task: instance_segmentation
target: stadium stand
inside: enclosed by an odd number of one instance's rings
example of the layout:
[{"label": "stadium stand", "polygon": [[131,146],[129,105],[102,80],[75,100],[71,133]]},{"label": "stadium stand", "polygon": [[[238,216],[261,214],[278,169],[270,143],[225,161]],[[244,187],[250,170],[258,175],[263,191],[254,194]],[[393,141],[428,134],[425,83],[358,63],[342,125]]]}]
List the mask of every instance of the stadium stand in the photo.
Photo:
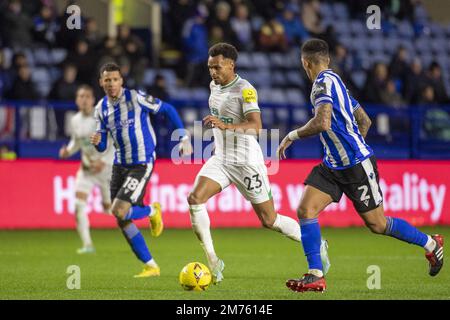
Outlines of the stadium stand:
[{"label": "stadium stand", "polygon": [[[62,102],[66,111],[72,99],[58,101],[59,97],[68,97],[58,92],[62,86],[57,86],[64,74],[63,69],[70,63],[77,67],[75,83],[89,83],[95,87],[97,97],[101,96],[97,83],[97,75],[100,64],[114,59],[124,67],[127,84],[142,90],[162,92],[181,109],[199,108],[197,119],[201,119],[208,96],[209,79],[206,67],[187,70],[187,53],[193,49],[203,51],[216,41],[232,41],[241,52],[237,64],[239,74],[253,83],[258,90],[260,103],[295,115],[286,130],[307,120],[310,88],[309,80],[300,68],[299,47],[304,40],[310,37],[321,37],[330,43],[333,59],[333,67],[346,81],[354,96],[370,110],[375,118],[373,138],[381,147],[396,144],[398,152],[380,152],[380,157],[433,157],[433,151],[440,153],[450,144],[449,108],[443,106],[450,104],[450,27],[432,21],[420,1],[407,1],[395,12],[383,9],[382,30],[369,30],[365,24],[366,12],[360,9],[365,2],[312,0],[296,1],[264,1],[262,5],[256,1],[188,1],[162,0],[163,35],[164,49],[161,53],[160,69],[153,68],[147,53],[148,44],[138,36],[143,33],[120,25],[118,39],[96,36],[95,21],[90,17],[83,17],[83,27],[77,41],[69,42],[65,37],[56,5],[53,1],[35,1],[33,6],[26,1],[16,0],[1,0],[0,45],[0,62],[1,67],[0,90],[2,101],[0,108],[0,143],[13,147],[19,156],[23,156],[14,139],[31,138],[24,128],[33,127],[25,115],[33,105],[44,106],[46,126],[59,125],[52,108]],[[288,46],[267,48],[262,42],[261,34],[274,37],[263,23],[277,21],[275,32],[289,37]],[[189,34],[193,27],[205,31],[193,42],[183,43],[183,35]],[[235,30],[248,30],[250,27],[251,44],[242,43]],[[178,52],[179,59],[166,64],[164,58],[169,50]],[[17,101],[33,98],[30,92],[36,92],[35,102],[25,106]],[[20,79],[25,72],[23,64],[30,68],[31,80]],[[267,125],[282,125],[264,114],[263,119]],[[387,125],[380,114],[385,108],[390,120]],[[161,89],[154,83],[157,75],[164,80]],[[201,61],[196,65],[206,65],[207,53],[203,52]],[[419,148],[415,142],[430,139],[430,147],[425,143]],[[400,47],[405,49],[405,57],[397,57]],[[65,138],[64,131],[59,128],[57,138]],[[398,125],[397,119],[406,119],[407,125]],[[47,128],[45,138],[56,129]],[[223,20],[227,13],[233,23]],[[191,79],[186,83],[186,75],[189,71]],[[294,155],[302,156],[302,151],[295,151]],[[13,39],[10,29],[16,28]],[[424,117],[417,120],[417,113]]]}]

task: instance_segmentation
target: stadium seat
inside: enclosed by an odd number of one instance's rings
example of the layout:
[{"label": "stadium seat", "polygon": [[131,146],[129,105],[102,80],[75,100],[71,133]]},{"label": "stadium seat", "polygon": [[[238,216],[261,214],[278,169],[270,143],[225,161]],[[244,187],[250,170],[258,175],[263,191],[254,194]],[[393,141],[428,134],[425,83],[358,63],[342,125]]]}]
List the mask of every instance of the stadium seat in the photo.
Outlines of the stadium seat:
[{"label": "stadium seat", "polygon": [[414,37],[414,30],[410,22],[409,22],[405,20],[398,24],[398,31],[399,35],[403,38],[410,39]]},{"label": "stadium seat", "polygon": [[444,39],[445,37],[445,28],[440,25],[441,24],[435,23],[434,22],[429,24],[430,31],[430,35],[434,38],[439,38]]},{"label": "stadium seat", "polygon": [[329,19],[333,19],[333,7],[328,3],[321,3],[320,8],[320,12],[324,19],[328,18]]},{"label": "stadium seat", "polygon": [[252,68],[254,65],[251,58],[250,54],[246,52],[240,52],[239,55],[237,62],[237,66],[240,68]]},{"label": "stadium seat", "polygon": [[301,61],[300,56],[300,50],[293,49],[295,50],[291,50],[288,54],[285,54],[285,67],[291,70],[294,69],[298,69],[300,66]]},{"label": "stadium seat", "polygon": [[354,41],[352,37],[348,35],[341,35],[343,36],[339,36],[339,41],[347,50],[352,51],[354,49],[354,45],[353,41]]},{"label": "stadium seat", "polygon": [[51,50],[51,59],[53,64],[59,64],[63,62],[67,56],[67,50],[62,48],[56,48]]},{"label": "stadium seat", "polygon": [[300,71],[301,70],[296,69],[298,70],[288,71],[286,74],[286,82],[287,86],[295,87],[299,87],[303,88],[305,87],[304,78],[301,76]]},{"label": "stadium seat", "polygon": [[263,122],[263,127],[266,128],[271,128],[275,122],[274,108],[265,107],[262,110],[262,114],[263,114],[262,118]]},{"label": "stadium seat", "polygon": [[52,62],[52,58],[50,50],[46,48],[38,48],[33,51],[35,63],[37,66],[41,66],[45,65],[46,66],[51,64]]},{"label": "stadium seat", "polygon": [[351,30],[349,26],[348,21],[340,20],[336,21],[331,25],[333,26],[336,33],[341,36],[346,36],[350,34],[351,32]]},{"label": "stadium seat", "polygon": [[162,75],[164,77],[167,87],[172,87],[170,86],[176,87],[177,85],[177,78],[174,70],[170,69],[161,69],[156,71],[156,73],[158,73]]},{"label": "stadium seat", "polygon": [[367,75],[366,72],[362,71],[354,71],[356,72],[352,72],[351,77],[353,81],[358,88],[358,89],[362,89],[364,86],[366,79]]},{"label": "stadium seat", "polygon": [[357,36],[352,38],[352,45],[355,50],[359,50],[363,48],[366,50],[368,49],[368,41],[369,41],[367,37],[361,37]]},{"label": "stadium seat", "polygon": [[36,89],[41,97],[46,97],[49,93],[51,89],[52,85],[52,81],[51,76],[47,68],[43,67],[34,67],[32,73],[32,80],[36,87]]},{"label": "stadium seat", "polygon": [[425,54],[420,54],[419,56],[422,62],[423,68],[426,69],[434,59],[431,53],[423,53]]},{"label": "stadium seat", "polygon": [[237,73],[241,78],[245,79],[250,82],[252,83],[253,78],[254,80],[254,75],[255,71],[246,70],[242,69],[238,69],[237,72]]},{"label": "stadium seat", "polygon": [[444,38],[436,38],[431,40],[431,48],[433,52],[438,53],[445,53],[447,50],[447,43],[450,41]]},{"label": "stadium seat", "polygon": [[270,91],[269,100],[268,102],[273,103],[282,104],[286,104],[287,101],[286,96],[283,89],[273,89]]},{"label": "stadium seat", "polygon": [[277,122],[285,123],[289,121],[290,115],[289,108],[286,106],[282,107],[279,107],[275,108],[275,113],[277,118]]},{"label": "stadium seat", "polygon": [[423,53],[430,53],[431,51],[431,42],[429,38],[425,37],[419,37],[421,38],[416,38],[414,43],[415,45],[416,51]]},{"label": "stadium seat", "polygon": [[283,72],[279,71],[276,71],[272,73],[272,86],[281,87],[287,86],[286,85],[287,83],[286,78]]},{"label": "stadium seat", "polygon": [[206,101],[208,101],[209,95],[209,90],[206,88],[192,88],[191,91],[191,98],[195,100]]},{"label": "stadium seat", "polygon": [[270,71],[267,69],[260,69],[253,73],[252,72],[253,77],[252,81],[248,80],[253,84],[258,88],[265,87],[271,87],[272,81],[272,77]]},{"label": "stadium seat", "polygon": [[20,51],[25,54],[27,60],[30,67],[34,67],[36,64],[34,55],[31,49],[25,49]]},{"label": "stadium seat", "polygon": [[450,38],[450,23],[449,23],[445,26],[443,26],[443,29],[445,37],[448,39]]},{"label": "stadium seat", "polygon": [[300,125],[305,123],[310,119],[312,114],[308,112],[307,108],[299,107],[295,107],[292,111],[293,118],[294,122],[295,123]]},{"label": "stadium seat", "polygon": [[146,69],[144,73],[143,80],[143,84],[146,86],[151,86],[153,83],[154,78],[156,74],[156,73],[154,69]]},{"label": "stadium seat", "polygon": [[171,69],[160,69],[160,70],[148,68],[149,69],[146,69],[144,73],[143,82],[144,86],[149,86],[153,84],[156,74],[160,74],[164,77],[166,84],[167,87],[176,87],[177,85],[177,80],[175,72]]},{"label": "stadium seat", "polygon": [[285,54],[277,53],[271,53],[270,56],[270,62],[272,69],[273,67],[278,68],[285,68],[286,66],[286,62],[288,59],[288,58]]},{"label": "stadium seat", "polygon": [[336,21],[333,16],[324,16],[321,21],[323,26],[325,27],[325,28],[329,26],[333,26]]},{"label": "stadium seat", "polygon": [[399,45],[398,43],[399,39],[395,37],[386,37],[383,39],[384,51],[385,53],[394,54],[397,50]]},{"label": "stadium seat", "polygon": [[287,103],[294,105],[304,105],[306,101],[305,102],[305,98],[300,90],[296,89],[287,89],[286,92],[286,99]]},{"label": "stadium seat", "polygon": [[179,88],[173,87],[169,90],[169,94],[172,99],[181,100],[188,100],[192,98],[192,94],[190,89],[186,88],[182,88],[178,87]]},{"label": "stadium seat", "polygon": [[346,5],[342,3],[334,3],[333,6],[332,11],[335,18],[339,20],[348,20],[349,16],[348,9]]},{"label": "stadium seat", "polygon": [[255,52],[252,54],[253,66],[258,66],[258,68],[269,68],[270,66],[270,61],[268,57],[265,53],[261,52]]},{"label": "stadium seat", "polygon": [[368,42],[367,40],[367,48],[371,51],[378,54],[382,53],[384,50],[384,41],[383,37],[379,36],[374,36],[376,37],[372,37]]},{"label": "stadium seat", "polygon": [[404,40],[404,39],[398,42],[400,43],[397,46],[398,49],[401,46],[407,49],[408,52],[417,52],[416,48],[415,47],[413,42],[409,40]]},{"label": "stadium seat", "polygon": [[[355,36],[361,36],[362,30],[366,30],[366,26],[361,21],[357,20],[351,20],[350,24],[346,23],[348,28],[348,26],[349,26],[351,33]],[[344,22],[345,24],[345,21]]]},{"label": "stadium seat", "polygon": [[3,53],[3,57],[4,61],[3,60],[3,65],[5,68],[9,68],[11,66],[12,62],[12,60],[14,53],[12,49],[7,47],[3,47],[5,48],[2,48]]},{"label": "stadium seat", "polygon": [[256,91],[258,91],[258,101],[261,103],[269,103],[270,101],[271,90],[272,89],[262,88]]},{"label": "stadium seat", "polygon": [[53,83],[61,78],[62,74],[62,70],[60,68],[53,66],[47,69],[50,75],[51,82]]}]

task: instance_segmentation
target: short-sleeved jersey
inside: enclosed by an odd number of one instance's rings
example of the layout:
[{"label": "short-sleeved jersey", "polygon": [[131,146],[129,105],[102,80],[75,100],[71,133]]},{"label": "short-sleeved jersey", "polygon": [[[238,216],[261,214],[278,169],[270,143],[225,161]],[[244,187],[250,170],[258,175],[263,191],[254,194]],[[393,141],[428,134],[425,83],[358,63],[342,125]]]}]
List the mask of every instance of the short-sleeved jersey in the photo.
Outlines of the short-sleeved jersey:
[{"label": "short-sleeved jersey", "polygon": [[[212,80],[210,87],[209,107],[212,115],[217,117],[225,123],[232,124],[238,124],[246,121],[246,115],[252,112],[261,112],[258,103],[257,91],[247,80],[243,79],[237,74],[235,79],[225,86],[217,85]],[[242,131],[221,130],[214,127],[215,155],[225,163],[227,164],[244,165],[258,163],[264,163],[264,159],[261,148],[257,139],[257,134],[246,134]]]},{"label": "short-sleeved jersey", "polygon": [[150,120],[149,113],[153,114],[157,113],[162,103],[159,99],[154,98],[141,92],[124,88],[122,95],[115,103],[111,103],[106,96],[100,100],[95,109],[95,117],[97,121],[97,132],[109,132],[113,139],[116,150],[115,157],[115,163],[123,165],[131,165],[148,163],[155,158],[156,137]]},{"label": "short-sleeved jersey", "polygon": [[366,142],[359,131],[357,123],[352,113],[361,106],[349,93],[341,79],[337,74],[328,69],[319,73],[313,84],[311,95],[311,102],[314,109],[323,104],[328,103],[332,105],[332,110],[331,129],[320,133],[320,139],[324,148],[324,163],[329,167],[333,169],[344,169],[356,165],[372,155],[373,151]]},{"label": "short-sleeved jersey", "polygon": [[103,153],[98,152],[90,142],[90,137],[96,130],[96,122],[93,114],[86,116],[82,112],[78,112],[70,119],[70,127],[71,139],[68,145],[67,149],[70,155],[71,155],[81,150],[81,157],[83,168],[88,169],[90,168],[92,162],[100,159],[108,165],[112,165],[114,157],[114,150],[110,143],[106,151]]}]

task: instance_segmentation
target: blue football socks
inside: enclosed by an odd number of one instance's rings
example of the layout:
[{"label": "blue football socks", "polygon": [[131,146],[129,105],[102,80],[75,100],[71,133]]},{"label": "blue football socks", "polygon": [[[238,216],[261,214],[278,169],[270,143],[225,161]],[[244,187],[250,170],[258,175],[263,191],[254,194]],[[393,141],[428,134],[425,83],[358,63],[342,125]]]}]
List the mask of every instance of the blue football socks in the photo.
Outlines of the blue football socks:
[{"label": "blue football socks", "polygon": [[318,217],[313,219],[300,219],[301,235],[301,239],[305,255],[308,261],[309,269],[317,269],[322,271],[323,269],[322,263],[320,255],[321,237],[320,226],[318,222]]},{"label": "blue football socks", "polygon": [[385,234],[386,235],[390,236],[403,241],[423,247],[427,244],[428,236],[417,229],[404,220],[397,218],[390,217],[386,217],[387,223]]},{"label": "blue football socks", "polygon": [[149,206],[132,206],[126,215],[123,219],[124,220],[136,220],[144,218],[149,216],[151,212],[151,207]]},{"label": "blue football socks", "polygon": [[144,263],[146,263],[152,259],[152,256],[147,246],[144,238],[137,227],[134,223],[128,223],[124,226],[121,226],[121,229],[137,258]]}]

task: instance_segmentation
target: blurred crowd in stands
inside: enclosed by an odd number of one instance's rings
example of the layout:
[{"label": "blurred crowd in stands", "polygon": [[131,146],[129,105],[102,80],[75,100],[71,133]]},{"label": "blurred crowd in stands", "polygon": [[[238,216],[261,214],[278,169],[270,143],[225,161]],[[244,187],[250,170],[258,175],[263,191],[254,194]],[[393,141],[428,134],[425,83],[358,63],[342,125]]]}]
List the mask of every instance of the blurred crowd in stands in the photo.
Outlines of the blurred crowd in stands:
[{"label": "blurred crowd in stands", "polygon": [[[163,43],[159,63],[161,68],[170,69],[176,76],[176,81],[171,81],[169,85],[184,88],[207,87],[210,80],[206,66],[208,47],[218,42],[228,42],[234,44],[243,54],[260,52],[270,60],[271,54],[297,54],[301,43],[311,37],[320,37],[330,44],[333,69],[338,72],[356,97],[362,102],[387,104],[396,108],[402,108],[412,104],[449,104],[450,63],[442,65],[450,60],[450,46],[442,49],[444,56],[430,53],[425,62],[416,50],[410,50],[416,37],[434,37],[434,33],[428,33],[427,24],[431,23],[421,1],[413,0],[352,0],[348,1],[290,0],[232,0],[224,1],[162,0]],[[68,30],[65,26],[67,15],[51,0],[0,0],[0,96],[5,99],[22,100],[44,99],[62,101],[73,101],[77,86],[82,83],[91,84],[96,90],[97,97],[102,96],[97,83],[99,66],[112,59],[120,64],[128,86],[147,90],[152,94],[163,99],[170,99],[170,89],[166,78],[154,68],[147,43],[126,25],[120,25],[115,39],[99,33],[96,19],[88,16],[82,17],[82,30]],[[354,48],[343,36],[352,21],[361,20],[362,30],[353,30],[350,39],[360,39],[359,33],[366,35],[370,31],[365,29],[366,7],[377,3],[382,9],[383,31],[378,31],[384,39],[394,39],[395,47],[386,48],[380,60],[365,48]],[[41,78],[36,70],[39,60],[34,54],[41,50],[48,53],[57,48],[63,50],[60,59],[49,60],[45,66],[48,80]],[[309,95],[309,85],[289,84],[301,92],[307,103]],[[443,43],[450,43],[450,27],[440,26]],[[291,66],[308,84],[299,59]],[[402,36],[399,24],[406,24],[414,31],[410,35]],[[154,70],[151,83],[145,80],[145,72],[150,69]],[[361,57],[367,50],[370,60],[366,65]],[[271,86],[285,88],[286,82],[275,83]],[[344,25],[342,30],[334,23],[334,19]],[[46,80],[49,84],[42,91],[42,85]],[[260,68],[256,62],[248,68]]]}]

